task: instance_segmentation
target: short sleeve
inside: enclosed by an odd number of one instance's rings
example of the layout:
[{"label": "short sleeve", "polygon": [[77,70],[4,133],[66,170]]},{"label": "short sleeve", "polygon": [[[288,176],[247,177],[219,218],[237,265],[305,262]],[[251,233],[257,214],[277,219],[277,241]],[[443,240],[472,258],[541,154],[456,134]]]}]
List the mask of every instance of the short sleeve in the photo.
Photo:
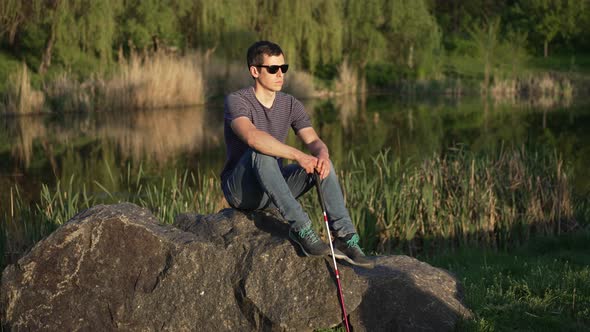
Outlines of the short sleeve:
[{"label": "short sleeve", "polygon": [[249,104],[244,97],[238,94],[232,93],[226,97],[224,111],[224,118],[230,122],[237,118],[244,116],[252,120],[251,112],[248,106]]},{"label": "short sleeve", "polygon": [[291,120],[291,126],[296,133],[301,129],[312,126],[311,120],[306,112],[302,103],[296,99],[292,97]]}]

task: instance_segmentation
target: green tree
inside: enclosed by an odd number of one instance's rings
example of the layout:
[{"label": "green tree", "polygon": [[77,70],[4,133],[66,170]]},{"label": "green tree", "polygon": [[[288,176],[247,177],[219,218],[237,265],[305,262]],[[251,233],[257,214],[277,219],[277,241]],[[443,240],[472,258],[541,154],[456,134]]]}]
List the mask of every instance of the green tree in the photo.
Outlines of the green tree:
[{"label": "green tree", "polygon": [[21,2],[17,5],[12,5],[11,10],[18,12],[12,14],[13,19],[9,29],[3,29],[9,31],[8,45],[15,46],[14,51],[19,50],[30,66],[38,68],[39,73],[44,73],[55,62],[70,68],[84,68],[88,72],[96,70],[92,64],[97,63],[108,64],[112,57],[112,42],[116,29],[115,17],[120,8],[118,0],[93,1],[89,0],[33,0]]},{"label": "green tree", "polygon": [[26,12],[24,8],[27,4],[20,0],[5,0],[0,3],[0,40],[6,33],[8,36],[8,42],[11,46],[14,42],[15,36],[18,28],[21,23],[26,19]]},{"label": "green tree", "polygon": [[393,63],[399,68],[424,76],[427,71],[434,71],[434,57],[440,48],[441,33],[434,17],[430,14],[427,2],[423,0],[371,0],[363,2],[349,0],[344,3],[344,21],[347,22],[344,37],[344,53],[350,57],[351,63],[363,70],[366,65],[371,62],[380,62]]},{"label": "green tree", "polygon": [[425,76],[424,70],[435,71],[433,58],[433,54],[439,54],[441,38],[441,32],[435,19],[430,13],[427,5],[424,0],[392,0],[385,3],[386,20],[384,30],[389,46],[389,60],[413,71],[420,68],[422,72],[418,72],[419,76]]},{"label": "green tree", "polygon": [[115,46],[126,45],[132,44],[135,47],[141,49],[153,47],[160,42],[167,44],[170,46],[183,47],[185,42],[180,25],[182,20],[188,13],[193,3],[188,0],[126,0],[123,5],[122,11],[117,18],[117,27],[118,33],[115,39]]},{"label": "green tree", "polygon": [[345,54],[349,57],[352,64],[363,69],[369,61],[373,62],[385,59],[387,46],[387,40],[382,31],[386,23],[386,17],[383,10],[384,4],[384,0],[370,0],[364,1],[348,0],[344,2],[344,21],[346,22],[343,40]]},{"label": "green tree", "polygon": [[290,63],[313,71],[318,63],[338,60],[342,54],[342,12],[339,0],[303,0],[299,1],[277,0],[249,0],[245,1],[233,0],[222,1],[212,0],[204,0],[194,3],[182,20],[181,29],[192,47],[216,50],[217,54],[233,59],[244,59],[244,49],[257,39],[268,39],[279,43],[287,56]]},{"label": "green tree", "polygon": [[475,57],[480,60],[484,69],[483,91],[486,95],[489,87],[492,70],[496,63],[500,42],[498,39],[500,24],[500,19],[496,18],[483,25],[474,25],[469,31],[471,37],[475,48]]},{"label": "green tree", "polygon": [[572,0],[521,0],[515,6],[513,10],[514,15],[522,22],[521,25],[529,28],[533,35],[542,40],[544,57],[549,57],[549,45],[557,36],[561,36],[566,41],[580,31],[579,24],[583,20],[583,15],[588,15],[584,12],[587,7],[586,1]]}]

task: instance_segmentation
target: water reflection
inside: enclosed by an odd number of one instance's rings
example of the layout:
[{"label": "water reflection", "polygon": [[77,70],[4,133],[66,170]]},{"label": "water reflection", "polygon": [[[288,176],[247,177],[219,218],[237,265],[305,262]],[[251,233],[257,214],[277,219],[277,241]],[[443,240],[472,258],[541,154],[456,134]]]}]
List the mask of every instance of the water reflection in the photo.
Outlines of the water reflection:
[{"label": "water reflection", "polygon": [[[203,107],[177,110],[72,114],[45,116],[20,116],[1,119],[0,146],[9,147],[1,149],[0,177],[1,181],[0,202],[8,202],[10,198],[9,188],[18,185],[25,200],[38,200],[42,184],[55,185],[57,180],[66,183],[73,181],[73,188],[85,188],[91,192],[101,192],[104,188],[113,192],[125,191],[121,184],[126,176],[134,177],[141,169],[144,175],[156,179],[170,172],[188,170],[195,171],[201,168],[219,168],[220,157],[224,152],[222,145],[221,119],[217,119],[217,112],[208,112]],[[5,208],[5,204],[0,204],[0,210]]]},{"label": "water reflection", "polygon": [[120,154],[120,159],[152,161],[162,164],[176,158],[182,153],[197,153],[201,150],[219,146],[222,138],[219,126],[215,124],[215,120],[209,118],[203,108],[190,108],[192,109],[154,111],[122,112],[67,115],[55,117],[18,117],[7,120],[6,124],[12,156],[25,170],[31,166],[34,150],[38,154],[36,158],[52,158],[57,150],[61,150],[68,146],[81,146],[92,140],[98,145],[113,143]]},{"label": "water reflection", "polygon": [[[353,95],[345,95],[333,100],[305,100],[304,104],[321,136],[330,148],[332,158],[338,165],[352,152],[359,159],[370,159],[381,151],[390,150],[393,156],[418,162],[435,154],[444,153],[450,147],[461,145],[475,152],[487,153],[501,148],[525,146],[532,149],[547,148],[557,150],[573,168],[576,174],[576,185],[582,193],[590,189],[589,177],[584,165],[590,164],[590,148],[585,144],[589,139],[590,115],[586,106],[572,103],[570,107],[557,106],[546,108],[531,103],[525,104],[482,102],[481,98],[426,99],[407,101],[389,95],[371,96],[366,99]],[[116,181],[131,163],[136,171],[139,163],[155,177],[178,169],[217,174],[223,165],[225,154],[222,132],[223,111],[221,104],[206,107],[175,110],[70,114],[64,115],[11,117],[0,119],[0,144],[2,187],[7,188],[17,183],[27,192],[39,192],[39,183],[53,183],[56,178],[66,181],[73,175],[81,179],[79,185],[110,182],[112,190],[118,190]],[[7,190],[2,190],[0,199],[5,201]],[[352,168],[352,165],[339,165],[340,168]]]}]

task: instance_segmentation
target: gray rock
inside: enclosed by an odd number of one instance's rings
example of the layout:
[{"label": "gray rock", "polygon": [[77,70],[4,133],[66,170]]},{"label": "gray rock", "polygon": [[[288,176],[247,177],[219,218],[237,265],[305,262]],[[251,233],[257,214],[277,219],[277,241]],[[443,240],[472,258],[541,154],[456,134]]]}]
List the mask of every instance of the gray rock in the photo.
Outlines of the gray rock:
[{"label": "gray rock", "polygon": [[462,287],[455,278],[445,270],[435,268],[430,265],[407,256],[388,256],[377,259],[376,269],[371,270],[361,269],[357,271],[359,276],[369,281],[369,289],[363,296],[361,304],[351,315],[351,321],[355,322],[356,331],[454,331],[458,317],[463,317],[467,318],[471,316],[470,311],[459,301],[463,298]]},{"label": "gray rock", "polygon": [[[174,226],[161,224],[149,211],[130,204],[100,205],[82,212],[39,243],[15,264],[7,267],[3,272],[0,299],[2,327],[8,330],[112,330],[277,331],[306,331],[337,326],[342,320],[331,259],[300,257],[296,248],[287,238],[288,225],[269,214],[261,212],[247,214],[229,209],[208,216],[185,214],[178,216]],[[460,317],[469,315],[469,311],[461,303],[460,285],[449,273],[405,256],[379,257],[378,266],[373,270],[338,265],[351,324],[356,331],[433,330],[450,331]]]}]

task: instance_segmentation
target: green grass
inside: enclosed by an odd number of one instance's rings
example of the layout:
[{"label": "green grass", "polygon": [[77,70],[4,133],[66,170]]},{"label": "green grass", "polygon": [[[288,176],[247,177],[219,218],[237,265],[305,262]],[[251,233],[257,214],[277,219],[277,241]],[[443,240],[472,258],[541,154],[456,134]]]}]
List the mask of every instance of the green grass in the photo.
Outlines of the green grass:
[{"label": "green grass", "polygon": [[[526,152],[522,150],[503,150],[494,155],[483,156],[460,149],[453,149],[416,163],[403,163],[383,152],[368,162],[358,161],[352,153],[346,162],[350,169],[341,171],[339,175],[351,217],[366,251],[386,254],[401,250],[413,255],[422,252],[437,252],[446,248],[471,247],[506,249],[527,242],[532,235],[556,235],[573,228],[585,227],[576,218],[589,215],[587,199],[577,200],[572,198],[572,191],[563,162],[553,153]],[[78,211],[94,205],[128,201],[150,209],[162,222],[171,223],[177,214],[188,211],[208,214],[216,212],[225,205],[218,178],[215,174],[193,174],[178,172],[154,178],[144,173],[143,168],[131,169],[115,177],[108,162],[94,172],[94,181],[88,184],[75,177],[55,181],[54,188],[44,185],[36,202],[28,203],[17,188],[10,188],[10,203],[1,205],[4,222],[0,223],[0,266],[23,252],[54,229],[68,220]],[[322,216],[315,193],[303,196],[302,204],[310,216]],[[320,233],[326,235],[321,222],[313,224]]]},{"label": "green grass", "polygon": [[556,55],[552,55],[547,58],[541,57],[537,57],[531,58],[528,64],[533,71],[546,71],[569,72],[576,72],[582,74],[590,74],[590,54],[576,54],[562,55],[558,54]]},{"label": "green grass", "polygon": [[[500,252],[467,247],[456,251],[448,251],[432,257],[420,256],[418,258],[431,264],[451,271],[460,279],[464,287],[465,303],[473,311],[473,319],[460,321],[455,331],[476,331],[481,332],[504,331],[581,331],[590,330],[590,245],[590,230],[558,236],[533,238],[525,245],[513,250]],[[345,330],[340,327],[332,329],[320,329],[315,332],[340,332]]]},{"label": "green grass", "polygon": [[[384,254],[399,252],[424,255],[421,259],[454,272],[465,286],[466,304],[475,314],[474,320],[460,322],[460,330],[471,331],[572,331],[590,328],[590,235],[587,220],[575,220],[575,216],[589,216],[587,198],[580,201],[571,199],[571,189],[564,176],[567,171],[555,155],[511,150],[492,156],[482,156],[462,150],[451,150],[423,161],[405,164],[382,153],[368,163],[359,161],[351,154],[347,163],[352,170],[342,170],[340,177],[352,218],[366,248]],[[93,189],[81,184],[75,177],[60,181],[52,188],[44,185],[36,202],[28,203],[16,188],[11,188],[9,201],[2,205],[0,228],[0,268],[13,261],[83,208],[99,204],[129,201],[150,209],[162,222],[171,223],[178,213],[193,211],[206,214],[215,212],[224,205],[217,176],[179,172],[156,179],[147,175],[140,166],[115,177],[106,162],[103,171],[106,175],[101,183],[95,181]],[[303,203],[310,216],[321,216],[315,194],[305,195]],[[558,226],[564,221],[577,223],[578,233],[558,234]]]},{"label": "green grass", "polygon": [[590,249],[590,232],[584,231],[560,236],[534,238],[525,245],[514,250],[498,252],[471,248],[464,248],[455,252],[448,252],[432,257],[419,257],[435,266],[445,268],[455,273],[462,282],[465,289],[465,304],[474,312],[474,320],[460,322],[458,331],[581,331],[590,329]]}]

